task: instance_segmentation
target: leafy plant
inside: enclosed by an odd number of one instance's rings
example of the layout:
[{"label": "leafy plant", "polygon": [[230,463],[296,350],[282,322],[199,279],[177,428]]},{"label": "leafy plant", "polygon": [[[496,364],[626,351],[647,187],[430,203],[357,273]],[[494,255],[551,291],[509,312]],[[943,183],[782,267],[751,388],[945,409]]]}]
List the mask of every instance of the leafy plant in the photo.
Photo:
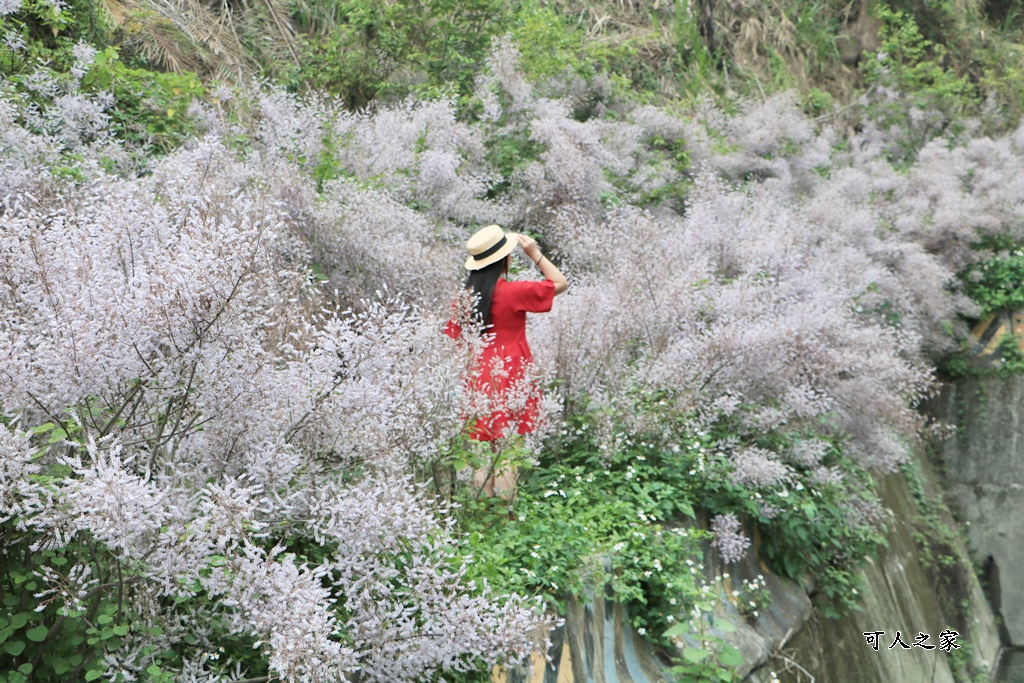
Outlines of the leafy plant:
[{"label": "leafy plant", "polygon": [[997,252],[990,257],[966,268],[960,276],[965,292],[982,307],[982,314],[1006,310],[1024,310],[1024,250],[1011,241],[988,239],[977,244],[978,248],[987,248]]},{"label": "leafy plant", "polygon": [[145,148],[150,148],[155,153],[165,153],[179,146],[185,141],[197,135],[198,130],[197,121],[187,113],[193,100],[205,96],[206,88],[194,73],[165,73],[127,67],[120,59],[116,49],[109,47],[95,55],[91,67],[82,80],[83,90],[87,92],[110,91],[117,102],[110,113],[116,132],[125,140]]},{"label": "leafy plant", "polygon": [[300,63],[284,76],[295,87],[309,87],[339,95],[353,109],[360,109],[378,96],[386,100],[400,99],[411,94],[435,96],[451,89],[464,96],[471,92],[478,65],[482,62],[493,36],[507,24],[509,9],[507,3],[488,0],[461,2],[450,0],[417,0],[401,3],[382,3],[365,0],[310,0],[298,7],[293,15],[302,33]]},{"label": "leafy plant", "polygon": [[[880,50],[866,57],[865,70],[865,82],[876,87],[892,88],[903,94],[907,101],[898,103],[881,98],[873,106],[874,116],[890,125],[900,125],[906,129],[905,154],[911,154],[944,130],[947,125],[958,125],[959,117],[974,108],[977,102],[975,89],[970,80],[946,64],[947,50],[944,45],[935,43],[923,36],[913,16],[878,3],[874,11],[876,17],[882,22]],[[916,117],[910,117],[907,103],[919,110]],[[941,119],[925,115],[921,112],[941,112]]]},{"label": "leafy plant", "polygon": [[680,660],[670,668],[673,674],[680,676],[682,680],[698,683],[731,683],[737,679],[733,670],[744,662],[739,650],[713,631],[725,634],[736,632],[736,627],[726,620],[714,617],[714,604],[706,601],[697,603],[694,607],[691,622],[673,625],[666,633],[666,637],[676,639],[681,653]]}]

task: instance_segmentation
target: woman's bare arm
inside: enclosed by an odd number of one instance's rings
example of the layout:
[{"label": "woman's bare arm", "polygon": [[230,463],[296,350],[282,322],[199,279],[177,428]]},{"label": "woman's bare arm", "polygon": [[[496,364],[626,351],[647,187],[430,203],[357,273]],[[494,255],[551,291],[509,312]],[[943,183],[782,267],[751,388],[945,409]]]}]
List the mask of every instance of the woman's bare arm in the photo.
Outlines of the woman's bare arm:
[{"label": "woman's bare arm", "polygon": [[536,263],[544,276],[555,284],[555,295],[563,293],[568,287],[568,282],[557,267],[546,257],[541,254],[538,244],[534,239],[522,234],[516,234],[516,238],[528,257]]}]

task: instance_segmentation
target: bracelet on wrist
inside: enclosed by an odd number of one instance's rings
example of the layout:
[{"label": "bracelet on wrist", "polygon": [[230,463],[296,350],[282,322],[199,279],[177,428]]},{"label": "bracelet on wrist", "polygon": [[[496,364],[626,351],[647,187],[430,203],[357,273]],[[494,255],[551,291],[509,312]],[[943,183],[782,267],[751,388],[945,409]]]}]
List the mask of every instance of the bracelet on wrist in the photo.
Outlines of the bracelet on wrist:
[{"label": "bracelet on wrist", "polygon": [[540,263],[545,257],[544,255],[541,255],[541,257],[535,261],[535,265],[538,265],[538,268]]}]

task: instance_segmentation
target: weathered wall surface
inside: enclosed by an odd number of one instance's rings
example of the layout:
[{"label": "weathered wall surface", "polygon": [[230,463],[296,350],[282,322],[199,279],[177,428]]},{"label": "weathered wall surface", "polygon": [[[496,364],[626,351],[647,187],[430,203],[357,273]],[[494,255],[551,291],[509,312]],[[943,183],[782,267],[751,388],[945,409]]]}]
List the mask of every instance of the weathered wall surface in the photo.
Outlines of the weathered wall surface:
[{"label": "weathered wall surface", "polygon": [[[751,625],[726,602],[723,615],[739,627],[738,634],[723,635],[739,647],[746,662],[739,673],[752,683],[768,683],[774,676],[787,683],[806,682],[812,674],[816,683],[960,683],[966,676],[945,651],[890,648],[899,630],[902,640],[911,645],[919,632],[931,635],[926,644],[938,645],[940,632],[948,628],[959,632],[959,643],[969,643],[974,671],[992,672],[1001,645],[995,619],[970,565],[965,548],[955,533],[951,545],[939,549],[954,561],[943,567],[925,567],[914,536],[929,528],[920,524],[920,511],[903,475],[894,474],[880,480],[883,503],[894,512],[887,545],[864,569],[863,610],[838,619],[825,619],[813,613],[809,598],[799,587],[770,573],[752,554],[738,566],[730,566],[732,582],[762,574],[766,577],[773,604]],[[551,667],[540,658],[531,666],[494,674],[495,683],[659,683],[673,680],[650,646],[630,628],[624,608],[596,594],[585,604],[569,601],[565,626],[555,633]],[[930,497],[941,500],[942,492],[927,460],[920,461],[924,488]],[[867,645],[864,632],[883,631],[877,652]],[[946,509],[932,514],[951,529],[956,528]],[[1020,579],[1024,582],[1024,543],[1017,544],[1022,556],[1016,560]],[[1003,519],[1008,530],[1014,528],[1014,519]],[[1024,541],[1024,524],[1017,523],[1020,536]]]},{"label": "weathered wall surface", "polygon": [[[650,644],[631,627],[624,606],[608,600],[601,594],[595,594],[583,603],[570,598],[566,608],[565,625],[553,633],[549,664],[537,656],[529,667],[520,667],[509,672],[496,671],[492,679],[497,683],[662,683],[674,680],[664,662],[659,659]],[[727,591],[745,578],[750,580],[762,573],[773,599],[754,624],[748,623],[723,593],[717,617],[725,618],[737,628],[736,632],[726,634],[711,628],[712,635],[727,639],[739,649],[745,660],[738,673],[742,676],[769,660],[772,652],[789,637],[800,629],[812,614],[811,600],[799,586],[774,575],[758,562],[754,553],[748,553],[744,560],[729,567],[730,574],[723,584]],[[711,572],[721,574],[720,568],[708,567]]]},{"label": "weathered wall surface", "polygon": [[[939,633],[948,628],[960,632],[960,643],[969,643],[976,671],[990,672],[998,655],[999,641],[994,619],[976,578],[967,566],[963,572],[964,548],[954,548],[961,570],[946,568],[947,574],[926,570],[922,565],[914,536],[917,506],[902,475],[890,475],[881,481],[883,503],[895,513],[887,545],[864,569],[863,611],[852,613],[841,619],[812,618],[808,625],[793,637],[777,657],[749,678],[754,683],[767,683],[773,670],[784,681],[808,681],[807,676],[799,677],[795,663],[814,676],[816,683],[856,683],[875,682],[924,683],[954,683],[957,679],[950,656],[937,648],[933,650],[912,647],[905,651],[898,643],[891,651],[898,630],[903,641],[912,646],[917,633],[930,634],[927,644],[938,645]],[[868,646],[864,632],[883,631],[877,652]]]},{"label": "weathered wall surface", "polygon": [[929,407],[937,417],[957,427],[955,434],[941,444],[940,451],[944,464],[944,476],[948,492],[968,527],[969,542],[973,552],[984,567],[994,608],[1004,621],[1005,635],[1014,646],[1024,646],[1024,376],[970,378],[945,387],[938,398]]}]

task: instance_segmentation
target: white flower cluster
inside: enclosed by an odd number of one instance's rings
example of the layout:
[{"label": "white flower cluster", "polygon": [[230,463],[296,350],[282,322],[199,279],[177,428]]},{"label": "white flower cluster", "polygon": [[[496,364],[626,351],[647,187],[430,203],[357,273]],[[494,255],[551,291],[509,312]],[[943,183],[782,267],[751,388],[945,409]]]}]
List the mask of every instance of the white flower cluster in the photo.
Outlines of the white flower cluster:
[{"label": "white flower cluster", "polygon": [[719,551],[723,563],[729,564],[739,561],[744,557],[751,541],[743,534],[741,524],[733,513],[717,515],[711,520],[711,530],[715,536],[711,544]]},{"label": "white flower cluster", "polygon": [[[698,429],[727,420],[737,438],[701,455],[695,477],[722,455],[745,487],[772,487],[792,482],[797,468],[812,470],[805,484],[842,485],[842,474],[822,464],[833,442],[866,466],[890,469],[900,462],[921,424],[913,405],[930,387],[929,353],[951,346],[947,328],[972,306],[949,286],[956,271],[984,255],[969,250],[976,230],[1023,239],[1024,127],[1005,137],[934,142],[903,171],[884,161],[889,135],[870,126],[850,136],[812,126],[786,95],[729,114],[703,103],[687,119],[647,106],[611,120],[573,118],[571,104],[539,96],[516,70],[516,49],[500,40],[479,85],[482,121],[458,121],[453,101],[413,102],[352,114],[331,98],[258,90],[251,130],[227,123],[207,103],[186,111],[210,134],[139,170],[132,152],[111,130],[109,93],[82,94],[75,79],[55,79],[44,68],[0,89],[0,405],[19,428],[0,427],[0,515],[51,548],[90,534],[129,569],[131,609],[162,629],[160,647],[178,646],[185,631],[257,634],[276,672],[292,680],[317,680],[358,669],[371,680],[396,681],[524,656],[538,620],[522,604],[469,585],[455,562],[445,516],[413,483],[473,414],[495,409],[462,382],[479,338],[462,347],[440,334],[459,282],[461,243],[478,225],[493,222],[536,233],[573,282],[550,314],[530,320],[530,340],[540,367],[553,374],[568,399],[586,393],[594,405],[611,410],[629,387],[671,391]],[[47,575],[45,593],[84,601],[100,580],[79,565]],[[748,542],[734,517],[716,518],[716,546],[728,562],[743,556]],[[289,533],[331,549],[323,563],[306,564],[276,546]],[[75,442],[46,445],[18,430],[77,419]],[[201,591],[217,599],[208,615],[168,608],[163,599]],[[500,170],[488,159],[488,139],[523,145],[520,164]],[[795,445],[784,454],[749,448],[749,438],[770,431],[790,436]],[[852,516],[868,524],[884,519],[875,501],[852,498]],[[198,650],[185,655],[187,675],[197,677],[217,660]],[[71,473],[50,488],[36,485],[33,474],[57,466]],[[129,643],[115,665],[129,672],[147,643]],[[96,53],[84,44],[74,48],[75,75],[83,75]],[[219,136],[249,133],[245,151],[231,150]],[[78,157],[75,184],[50,173]],[[598,434],[603,451],[627,444],[629,436]],[[640,431],[650,419],[619,406]],[[510,412],[530,399],[525,392],[507,397]],[[786,494],[778,491],[764,515],[777,514]],[[17,0],[0,0],[0,16],[18,10]],[[548,392],[542,412],[554,416],[557,397]],[[115,177],[99,166],[101,157],[122,173]],[[691,182],[684,204],[677,188]]]},{"label": "white flower cluster", "polygon": [[[199,656],[214,630],[255,636],[275,673],[290,681],[336,680],[358,669],[368,681],[416,680],[435,672],[521,659],[543,638],[546,622],[516,597],[499,596],[464,580],[445,517],[409,477],[462,429],[471,400],[462,381],[467,358],[441,331],[445,320],[386,296],[348,312],[331,305],[304,267],[310,251],[293,214],[272,195],[287,181],[253,183],[260,173],[212,138],[168,157],[140,180],[105,177],[74,187],[36,176],[32,192],[14,192],[5,199],[0,234],[0,406],[25,426],[66,421],[76,440],[55,443],[37,458],[28,437],[0,426],[0,518],[16,517],[22,530],[36,534],[38,549],[59,547],[86,536],[101,544],[126,573],[119,584],[126,606],[160,631],[135,630],[110,666],[128,672],[146,669],[146,652],[190,640],[189,672],[218,666],[216,658]],[[81,575],[81,566],[48,573],[42,595],[62,595],[66,605],[93,598],[105,588]],[[304,563],[274,544],[294,535],[333,547],[322,564]],[[54,466],[71,472],[54,484],[42,484],[31,475]],[[88,588],[72,589],[72,574]],[[201,589],[207,601],[191,600]]]}]

